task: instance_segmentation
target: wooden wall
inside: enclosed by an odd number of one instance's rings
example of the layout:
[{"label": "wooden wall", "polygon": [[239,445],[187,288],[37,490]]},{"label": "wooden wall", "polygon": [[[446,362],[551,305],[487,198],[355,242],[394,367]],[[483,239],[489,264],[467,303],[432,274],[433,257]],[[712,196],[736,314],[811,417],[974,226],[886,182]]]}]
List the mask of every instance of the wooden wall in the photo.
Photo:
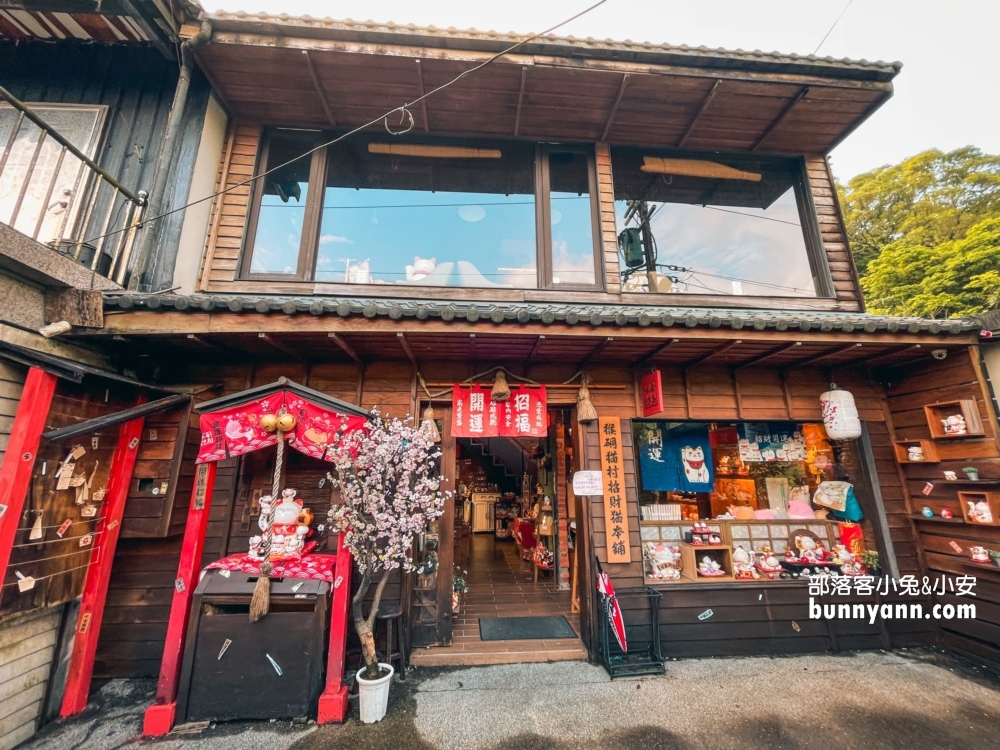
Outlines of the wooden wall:
[{"label": "wooden wall", "polygon": [[[251,192],[250,186],[241,186],[215,200],[200,280],[200,289],[214,292],[312,295],[314,291],[314,282],[242,282],[236,280]],[[808,188],[817,212],[821,240],[832,277],[836,300],[832,308],[843,310],[861,310],[861,297],[829,166],[824,157],[810,156],[806,158]],[[606,293],[583,294],[590,301],[623,302],[617,242],[618,228],[615,221],[613,176],[609,143],[596,143],[595,148],[599,213]],[[230,123],[226,147],[219,167],[218,188],[235,186],[252,175],[261,141],[261,127],[234,120]],[[421,294],[431,297],[479,296],[484,299],[580,299],[582,294],[551,291],[525,292],[519,290],[506,290],[499,296],[488,290],[442,290],[421,288]],[[323,289],[335,288],[350,294],[370,293],[385,296],[393,287],[322,284]],[[747,298],[746,305],[752,307],[770,299],[766,306],[783,306],[789,302],[770,298]],[[698,305],[717,304],[718,298],[688,295]],[[627,302],[640,304],[651,301],[650,295],[630,294]],[[795,306],[812,307],[809,300],[795,300]],[[413,290],[396,289],[395,294],[413,294]],[[683,299],[671,299],[674,305]]]},{"label": "wooden wall", "polygon": [[[928,360],[881,374],[886,380],[887,402],[892,415],[892,439],[930,439],[930,433],[923,407],[927,404],[958,399],[975,399],[984,427],[985,437],[935,441],[941,463],[905,464],[897,468],[901,479],[899,504],[906,515],[907,526],[916,531],[916,547],[920,564],[907,571],[928,576],[935,582],[942,576],[976,576],[975,597],[937,596],[936,601],[943,604],[975,603],[977,608],[977,619],[939,621],[945,644],[1000,663],[1000,566],[972,564],[969,548],[976,545],[1000,551],[1000,526],[969,525],[964,522],[957,494],[958,490],[979,490],[1000,491],[1000,451],[996,418],[981,374],[978,348],[971,348],[966,352],[953,352],[944,361]],[[949,469],[964,478],[962,470],[967,465],[980,469],[980,478],[994,483],[978,486],[944,481],[943,472]],[[936,514],[932,519],[924,519],[919,513],[924,506],[930,506]],[[950,520],[941,519],[940,511],[949,508],[955,516]],[[926,483],[934,484],[930,495],[922,494]]]},{"label": "wooden wall", "polygon": [[9,436],[27,372],[27,368],[19,364],[0,359],[0,462],[2,462],[7,447]]},{"label": "wooden wall", "polygon": [[31,737],[35,732],[42,712],[57,641],[62,607],[52,607],[15,615],[0,620],[0,750],[9,750]]}]

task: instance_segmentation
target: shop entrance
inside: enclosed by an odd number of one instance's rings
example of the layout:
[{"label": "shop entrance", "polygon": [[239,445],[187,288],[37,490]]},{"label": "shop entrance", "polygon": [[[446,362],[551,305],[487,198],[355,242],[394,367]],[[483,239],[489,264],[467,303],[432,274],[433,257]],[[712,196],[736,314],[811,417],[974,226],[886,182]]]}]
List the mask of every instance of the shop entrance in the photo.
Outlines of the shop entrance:
[{"label": "shop entrance", "polygon": [[452,642],[450,647],[414,650],[411,661],[419,666],[506,663],[587,658],[580,637],[579,607],[574,604],[575,538],[576,520],[566,479],[572,474],[573,435],[568,412],[550,409],[550,426],[547,438],[454,438],[455,459],[454,556],[457,593],[452,618]]}]

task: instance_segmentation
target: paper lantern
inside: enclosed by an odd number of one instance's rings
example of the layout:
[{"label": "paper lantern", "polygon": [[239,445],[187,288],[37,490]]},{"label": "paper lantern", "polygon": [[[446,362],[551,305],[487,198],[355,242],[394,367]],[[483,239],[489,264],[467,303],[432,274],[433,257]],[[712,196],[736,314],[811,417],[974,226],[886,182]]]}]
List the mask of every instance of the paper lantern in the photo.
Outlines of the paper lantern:
[{"label": "paper lantern", "polygon": [[848,391],[837,388],[836,384],[831,384],[830,390],[820,395],[820,403],[825,429],[830,439],[837,440],[852,440],[860,437],[862,431],[857,409],[853,395]]}]

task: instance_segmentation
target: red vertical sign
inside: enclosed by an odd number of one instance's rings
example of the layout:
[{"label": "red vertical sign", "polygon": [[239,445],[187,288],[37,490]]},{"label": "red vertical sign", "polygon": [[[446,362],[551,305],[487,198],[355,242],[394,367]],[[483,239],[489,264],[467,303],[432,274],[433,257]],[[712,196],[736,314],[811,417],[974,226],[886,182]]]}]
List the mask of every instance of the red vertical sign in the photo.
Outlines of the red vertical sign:
[{"label": "red vertical sign", "polygon": [[640,390],[642,402],[643,416],[646,417],[657,414],[663,411],[663,396],[661,371],[655,370],[640,380]]}]

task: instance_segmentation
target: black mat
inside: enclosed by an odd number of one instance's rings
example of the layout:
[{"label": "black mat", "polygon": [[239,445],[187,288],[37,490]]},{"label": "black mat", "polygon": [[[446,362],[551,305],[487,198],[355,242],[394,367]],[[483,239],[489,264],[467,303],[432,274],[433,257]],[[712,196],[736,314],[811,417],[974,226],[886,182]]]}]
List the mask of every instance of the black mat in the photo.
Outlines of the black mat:
[{"label": "black mat", "polygon": [[564,616],[536,616],[532,617],[479,618],[481,641],[525,640],[544,639],[577,638],[576,634]]}]

